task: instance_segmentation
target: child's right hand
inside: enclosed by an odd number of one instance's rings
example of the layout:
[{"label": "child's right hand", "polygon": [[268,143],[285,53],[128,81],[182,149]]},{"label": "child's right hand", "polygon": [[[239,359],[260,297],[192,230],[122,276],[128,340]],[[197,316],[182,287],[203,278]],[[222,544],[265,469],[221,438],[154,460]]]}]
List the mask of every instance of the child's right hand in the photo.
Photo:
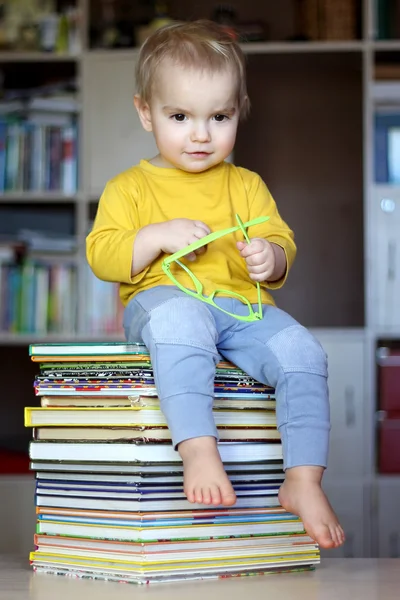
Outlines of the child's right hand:
[{"label": "child's right hand", "polygon": [[[210,233],[209,227],[201,221],[183,218],[175,219],[159,224],[160,238],[160,245],[161,251],[168,254],[172,254],[184,248],[190,244],[204,237]],[[186,257],[192,261],[196,260],[196,255],[204,254],[206,248],[205,246],[193,252],[189,253]]]}]

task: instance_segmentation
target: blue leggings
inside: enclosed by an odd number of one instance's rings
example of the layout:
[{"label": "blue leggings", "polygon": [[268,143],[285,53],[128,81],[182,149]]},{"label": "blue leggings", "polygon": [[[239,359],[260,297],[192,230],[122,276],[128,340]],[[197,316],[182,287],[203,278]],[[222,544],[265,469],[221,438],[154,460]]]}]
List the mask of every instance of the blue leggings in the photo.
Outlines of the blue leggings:
[{"label": "blue leggings", "polygon": [[[218,436],[212,413],[215,367],[221,356],[235,364],[259,382],[272,386],[276,389],[277,411],[277,422],[282,441],[285,468],[306,465],[327,466],[330,424],[326,355],[318,341],[302,326],[286,313],[271,305],[263,305],[263,319],[250,323],[240,321],[207,304],[185,294],[173,286],[160,286],[138,293],[126,307],[124,315],[124,329],[128,341],[143,341],[150,353],[160,402],[175,446],[186,439],[203,436]],[[236,314],[247,314],[249,309],[239,301],[231,298],[222,298],[217,301],[224,309]]]}]

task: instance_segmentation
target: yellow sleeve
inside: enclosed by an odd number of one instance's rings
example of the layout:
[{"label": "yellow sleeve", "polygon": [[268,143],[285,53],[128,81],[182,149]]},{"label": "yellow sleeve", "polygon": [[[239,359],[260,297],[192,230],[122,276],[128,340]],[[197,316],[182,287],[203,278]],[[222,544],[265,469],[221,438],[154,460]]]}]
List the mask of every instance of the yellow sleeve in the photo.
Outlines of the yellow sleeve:
[{"label": "yellow sleeve", "polygon": [[102,280],[121,283],[136,283],[142,279],[146,273],[147,268],[133,278],[131,276],[132,259],[134,242],[140,227],[140,223],[137,203],[138,191],[132,181],[128,187],[115,180],[111,180],[106,186],[100,199],[98,209],[93,227],[86,239],[86,253],[88,262],[95,275]]},{"label": "yellow sleeve", "polygon": [[272,289],[278,289],[282,287],[286,280],[290,269],[294,261],[297,251],[294,239],[294,233],[280,216],[275,202],[266,185],[259,175],[247,171],[244,179],[247,190],[248,196],[250,215],[250,220],[260,216],[268,216],[271,218],[264,223],[249,228],[249,238],[262,238],[278,245],[284,250],[286,258],[286,271],[283,277],[279,280],[272,282],[264,282],[265,287]]}]

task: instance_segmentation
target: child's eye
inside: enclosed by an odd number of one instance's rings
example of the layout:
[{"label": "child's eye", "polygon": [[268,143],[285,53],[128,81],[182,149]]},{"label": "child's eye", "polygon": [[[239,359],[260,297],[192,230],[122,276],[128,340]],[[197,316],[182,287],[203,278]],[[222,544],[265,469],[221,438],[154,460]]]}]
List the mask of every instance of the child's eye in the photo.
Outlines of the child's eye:
[{"label": "child's eye", "polygon": [[227,115],[219,114],[218,114],[214,116],[214,120],[218,122],[222,122],[228,119]]},{"label": "child's eye", "polygon": [[173,114],[171,118],[176,121],[179,122],[184,122],[186,118],[187,117],[183,114],[179,113],[180,114]]}]

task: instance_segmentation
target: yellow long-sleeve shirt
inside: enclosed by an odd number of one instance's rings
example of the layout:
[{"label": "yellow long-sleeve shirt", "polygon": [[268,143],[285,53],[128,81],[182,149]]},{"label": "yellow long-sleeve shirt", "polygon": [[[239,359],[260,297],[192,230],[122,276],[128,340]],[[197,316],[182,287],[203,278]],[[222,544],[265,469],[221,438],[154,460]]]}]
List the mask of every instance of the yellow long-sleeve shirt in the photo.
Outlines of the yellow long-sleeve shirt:
[{"label": "yellow long-sleeve shirt", "polygon": [[[180,170],[156,167],[144,159],[139,164],[118,175],[108,182],[101,197],[94,225],[86,240],[87,258],[94,273],[101,279],[120,283],[120,295],[124,306],[138,292],[160,285],[174,285],[161,268],[163,254],[135,277],[131,277],[132,254],[135,238],[139,230],[147,225],[179,218],[185,218],[203,221],[214,231],[236,226],[235,213],[239,214],[243,222],[262,216],[269,216],[270,220],[248,229],[249,238],[262,237],[282,247],[286,255],[287,269],[284,277],[280,281],[263,284],[262,295],[263,304],[275,304],[266,288],[278,288],[282,286],[296,254],[293,232],[280,217],[275,203],[267,187],[258,175],[246,169],[224,162],[202,173],[188,173]],[[236,292],[244,296],[252,303],[257,303],[257,293],[255,284],[249,277],[245,263],[236,247],[236,241],[244,239],[240,231],[221,238],[208,246],[207,252],[187,265],[203,284],[203,292],[206,296],[216,289]],[[185,287],[192,288],[193,284],[187,274],[178,266],[174,274]]]}]

